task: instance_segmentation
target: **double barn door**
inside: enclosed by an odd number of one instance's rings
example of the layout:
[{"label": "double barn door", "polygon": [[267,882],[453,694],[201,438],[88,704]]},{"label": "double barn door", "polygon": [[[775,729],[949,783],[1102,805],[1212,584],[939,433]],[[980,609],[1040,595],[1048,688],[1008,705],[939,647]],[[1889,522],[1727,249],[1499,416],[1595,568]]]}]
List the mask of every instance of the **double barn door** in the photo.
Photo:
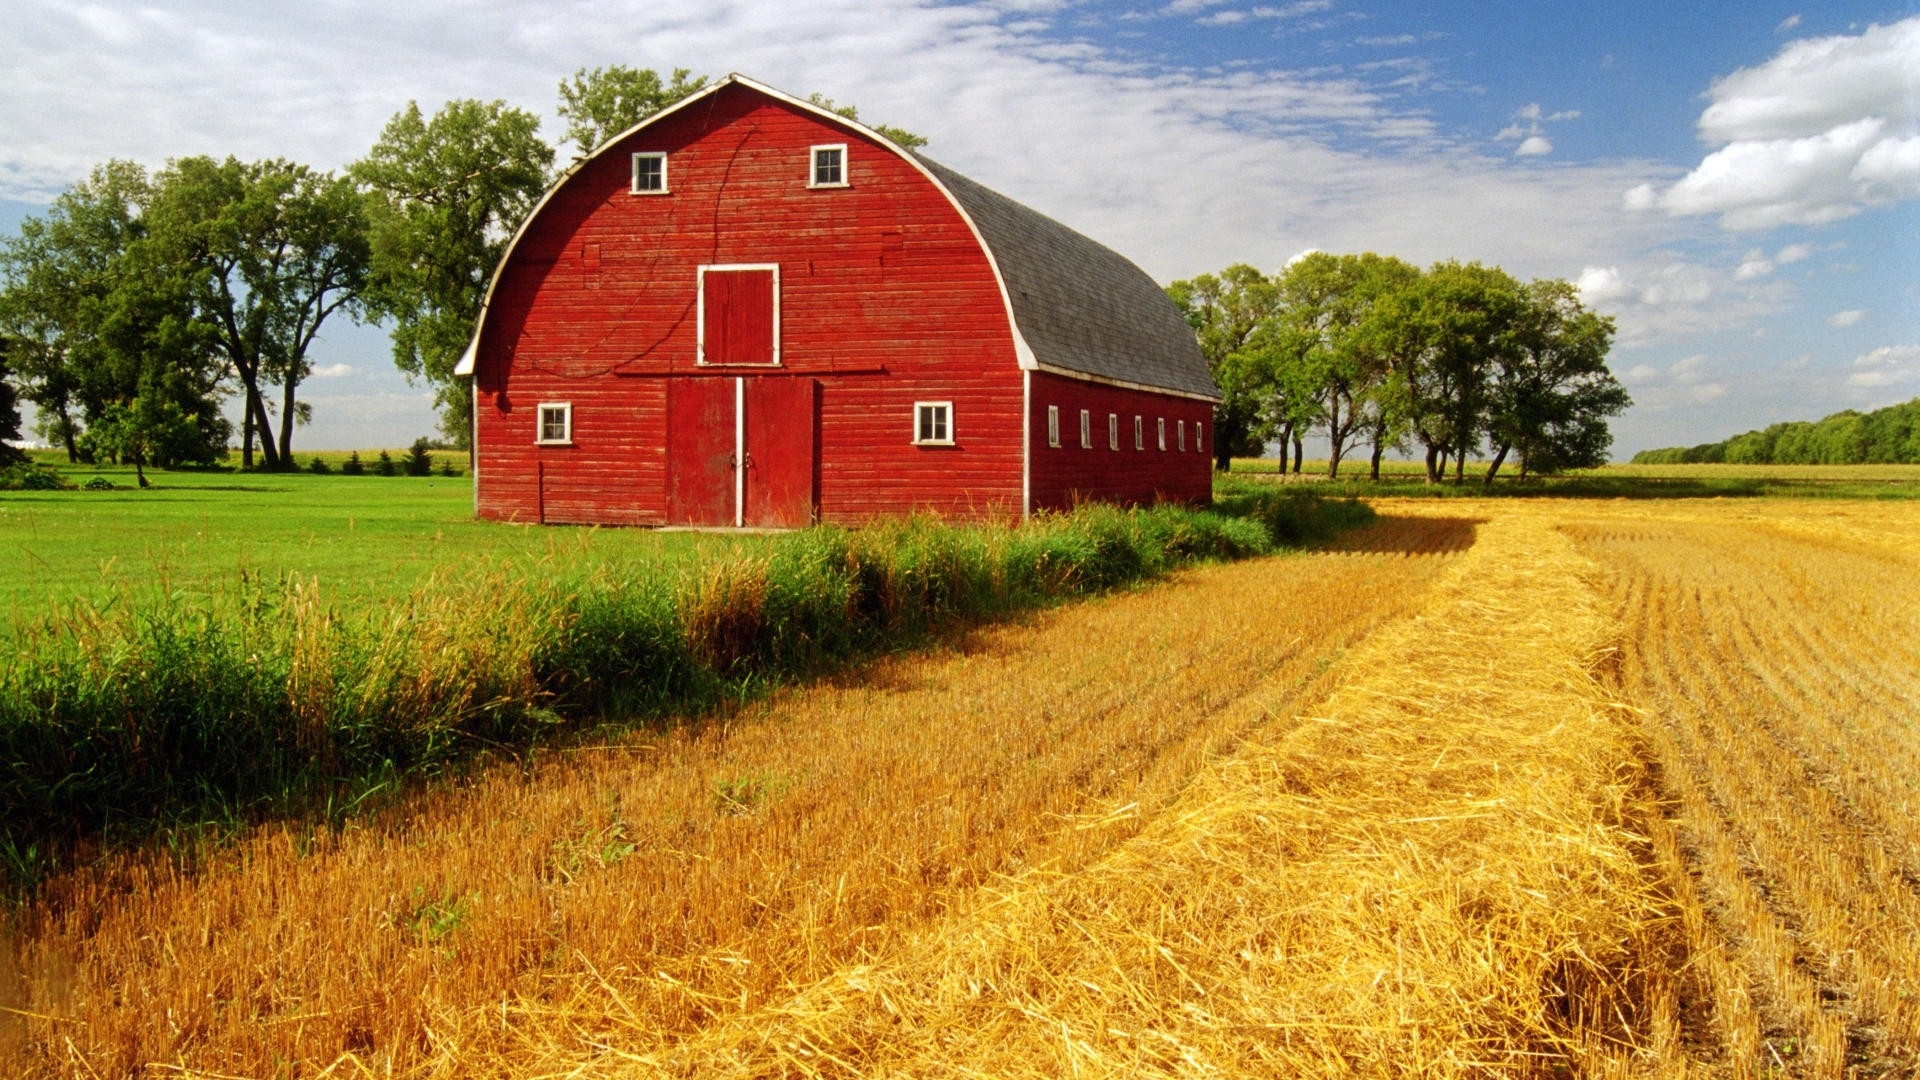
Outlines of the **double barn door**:
[{"label": "double barn door", "polygon": [[678,377],[668,383],[668,469],[669,520],[673,525],[803,527],[813,521],[814,501],[816,383],[812,379],[786,376]]}]

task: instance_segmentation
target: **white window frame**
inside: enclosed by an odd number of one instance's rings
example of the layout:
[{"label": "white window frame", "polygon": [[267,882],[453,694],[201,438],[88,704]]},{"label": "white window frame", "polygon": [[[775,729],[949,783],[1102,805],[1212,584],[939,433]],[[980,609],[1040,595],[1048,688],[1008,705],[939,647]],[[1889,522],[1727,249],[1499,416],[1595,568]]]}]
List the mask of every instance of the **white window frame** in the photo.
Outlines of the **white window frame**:
[{"label": "white window frame", "polygon": [[[782,297],[780,264],[776,263],[757,263],[753,264],[714,264],[698,266],[696,286],[696,366],[729,369],[781,367],[782,362],[782,324],[781,319]],[[757,271],[770,270],[772,274],[772,360],[764,364],[708,362],[705,352],[705,322],[704,313],[705,301],[704,278],[707,272]]]},{"label": "white window frame", "polygon": [[[808,187],[815,189],[844,188],[849,186],[849,169],[850,161],[847,143],[819,144],[810,146],[808,160]],[[819,170],[819,158],[822,153],[837,151],[839,155],[839,181],[823,182],[818,180]]]},{"label": "white window frame", "polygon": [[[914,421],[913,444],[924,446],[950,446],[955,445],[952,402],[948,401],[915,401],[913,415]],[[922,417],[936,410],[945,433],[943,437],[927,438],[922,436]]]},{"label": "white window frame", "polygon": [[[630,194],[639,195],[664,195],[669,193],[669,186],[667,153],[663,151],[633,152],[630,180]],[[660,188],[641,188],[640,183],[640,162],[644,160],[657,160],[660,164]]]},{"label": "white window frame", "polygon": [[1166,426],[1164,416],[1157,418],[1157,438],[1158,450],[1163,452],[1167,450],[1167,437]]},{"label": "white window frame", "polygon": [[1047,424],[1048,444],[1049,448],[1060,448],[1060,438],[1059,409],[1058,405],[1048,405],[1047,410]]},{"label": "white window frame", "polygon": [[1176,420],[1177,449],[1181,452],[1185,452],[1187,448],[1186,443],[1186,427],[1184,419]]},{"label": "white window frame", "polygon": [[1080,444],[1081,449],[1091,449],[1092,444],[1091,427],[1091,412],[1087,409],[1081,409],[1079,412]]},{"label": "white window frame", "polygon": [[1109,446],[1110,451],[1118,451],[1120,447],[1118,413],[1110,413],[1108,426]]},{"label": "white window frame", "polygon": [[[567,446],[573,444],[572,407],[570,402],[540,402],[536,407],[535,415],[536,419],[536,445],[549,446]],[[546,415],[548,410],[559,410],[564,430],[563,437],[556,439],[546,438]]]},{"label": "white window frame", "polygon": [[1203,437],[1202,430],[1202,421],[1196,421],[1194,427],[1194,439],[1196,452],[1204,453]]},{"label": "white window frame", "polygon": [[1137,414],[1134,418],[1134,450],[1143,451],[1145,446],[1144,433],[1144,418]]}]

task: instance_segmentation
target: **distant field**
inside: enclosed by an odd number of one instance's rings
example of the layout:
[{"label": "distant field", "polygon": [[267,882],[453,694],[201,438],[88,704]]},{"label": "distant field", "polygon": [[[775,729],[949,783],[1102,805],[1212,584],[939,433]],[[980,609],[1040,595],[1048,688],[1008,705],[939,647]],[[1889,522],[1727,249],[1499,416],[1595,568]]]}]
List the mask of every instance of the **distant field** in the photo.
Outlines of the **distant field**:
[{"label": "distant field", "polygon": [[[1381,482],[1371,482],[1365,457],[1344,459],[1337,483],[1346,494],[1400,496],[1478,497],[1487,495],[1651,498],[1746,497],[1920,499],[1920,465],[1739,465],[1717,464],[1650,465],[1614,464],[1555,477],[1520,479],[1511,465],[1503,469],[1491,489],[1482,483],[1486,462],[1468,462],[1465,484],[1448,483],[1435,487],[1426,484],[1423,463],[1412,461],[1383,461]],[[1272,459],[1235,459],[1230,476],[1269,480],[1278,474],[1278,462]],[[1308,458],[1297,475],[1288,473],[1287,482],[1327,483],[1327,461]]]},{"label": "distant field", "polygon": [[154,489],[137,490],[131,467],[62,468],[67,481],[80,485],[99,475],[121,486],[115,491],[0,492],[0,623],[78,598],[101,604],[125,592],[205,593],[232,585],[244,574],[272,581],[290,573],[318,579],[327,595],[346,598],[403,594],[435,575],[462,575],[508,563],[526,567],[563,554],[576,567],[602,561],[667,560],[761,542],[756,538],[619,529],[539,528],[474,520],[470,479],[219,472],[148,472]]}]

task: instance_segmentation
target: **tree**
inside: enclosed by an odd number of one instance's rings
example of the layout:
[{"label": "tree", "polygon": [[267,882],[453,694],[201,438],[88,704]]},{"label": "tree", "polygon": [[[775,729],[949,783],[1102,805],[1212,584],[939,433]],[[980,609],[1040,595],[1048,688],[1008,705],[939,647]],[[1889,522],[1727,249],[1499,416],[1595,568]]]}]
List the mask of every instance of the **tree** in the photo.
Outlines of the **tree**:
[{"label": "tree", "polygon": [[[869,129],[908,150],[915,150],[928,144],[928,139],[905,129],[883,124],[874,124]],[[819,93],[809,95],[809,102],[852,121],[859,122],[857,108],[851,105],[839,106],[831,99]]]},{"label": "tree", "polygon": [[144,474],[144,465],[176,463],[198,435],[196,424],[170,396],[157,387],[145,386],[131,401],[110,403],[90,422],[83,436],[98,456],[134,465],[140,488],[151,486]]},{"label": "tree", "polygon": [[1213,422],[1213,451],[1217,470],[1228,471],[1234,456],[1259,452],[1272,432],[1265,408],[1271,395],[1272,367],[1268,356],[1250,351],[1256,332],[1272,317],[1278,298],[1271,281],[1255,267],[1236,263],[1217,275],[1202,274],[1190,280],[1174,281],[1165,291],[1193,329],[1210,372],[1224,397],[1215,408]]},{"label": "tree", "polygon": [[587,155],[605,142],[707,85],[706,76],[692,77],[690,69],[673,68],[670,81],[664,81],[656,71],[615,65],[603,68],[579,68],[572,77],[560,82],[558,113],[568,124],[561,138],[572,144],[580,155]]},{"label": "tree", "polygon": [[0,466],[16,464],[26,461],[26,454],[12,444],[21,439],[21,419],[16,391],[12,383],[9,361],[14,346],[11,339],[0,337]]},{"label": "tree", "polygon": [[471,401],[452,373],[472,335],[488,283],[510,237],[542,195],[555,151],[538,136],[539,118],[502,102],[465,99],[448,102],[429,121],[413,101],[387,124],[375,146],[349,172],[371,196],[371,257],[368,299],[371,313],[394,322],[393,355],[400,370],[435,387],[443,431],[460,446],[471,446]]},{"label": "tree", "polygon": [[1383,300],[1418,279],[1418,270],[1402,261],[1373,254],[1341,255],[1313,252],[1293,262],[1276,277],[1280,313],[1276,330],[1278,346],[1289,369],[1287,381],[1301,400],[1294,410],[1301,422],[1320,425],[1330,442],[1328,476],[1337,478],[1339,466],[1352,440],[1362,431],[1373,431],[1377,453],[1388,412],[1382,392],[1391,374],[1386,340],[1373,332]]},{"label": "tree", "polygon": [[404,463],[404,471],[407,476],[418,477],[431,476],[432,462],[429,439],[422,437],[415,440],[411,445]]},{"label": "tree", "polygon": [[1390,392],[1398,398],[1391,406],[1403,415],[1410,435],[1423,445],[1428,482],[1442,481],[1449,458],[1456,466],[1456,481],[1464,475],[1465,457],[1480,446],[1484,432],[1487,389],[1497,360],[1522,304],[1519,284],[1502,270],[1473,263],[1442,262],[1430,268],[1415,281],[1383,298],[1376,346],[1392,357],[1397,373]]},{"label": "tree", "polygon": [[1510,452],[1518,452],[1522,476],[1604,465],[1612,438],[1605,418],[1619,414],[1631,404],[1630,397],[1605,364],[1615,329],[1613,320],[1585,309],[1574,286],[1563,280],[1535,280],[1521,288],[1522,303],[1496,359],[1487,396],[1486,430],[1495,453],[1484,480],[1490,486]]},{"label": "tree", "polygon": [[[360,314],[368,281],[369,241],[365,203],[350,180],[281,160],[248,163],[194,156],[174,162],[158,176],[148,217],[150,238],[166,268],[187,281],[195,317],[231,367],[243,393],[242,466],[251,467],[256,433],[268,469],[292,468],[292,428],[309,414],[297,400],[298,387],[310,371],[309,351],[323,323],[335,313]],[[266,389],[279,390],[279,430],[276,442]]]},{"label": "tree", "polygon": [[147,215],[155,190],[144,168],[132,162],[108,161],[56,199],[45,216],[25,219],[17,236],[0,242],[0,333],[11,340],[12,361],[23,393],[38,406],[42,434],[65,447],[71,460],[80,460],[90,451],[80,438],[86,425],[141,395],[167,394],[198,433],[191,442],[170,444],[179,461],[209,462],[224,454],[230,427],[218,408],[223,363],[193,318],[187,278],[171,270],[149,237]]}]

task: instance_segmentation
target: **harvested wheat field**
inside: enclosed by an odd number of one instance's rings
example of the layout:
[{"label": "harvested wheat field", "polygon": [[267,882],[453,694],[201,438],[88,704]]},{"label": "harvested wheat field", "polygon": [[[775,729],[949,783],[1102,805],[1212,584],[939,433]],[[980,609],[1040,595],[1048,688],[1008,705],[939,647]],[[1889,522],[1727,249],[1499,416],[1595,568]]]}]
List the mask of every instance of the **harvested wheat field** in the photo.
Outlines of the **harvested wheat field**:
[{"label": "harvested wheat field", "polygon": [[1798,1076],[1911,1075],[1920,1070],[1920,834],[1914,827],[1920,748],[1920,508],[1870,503],[1465,501],[1391,503],[1341,550],[1205,568],[878,664],[834,684],[789,690],[730,716],[489,774],[331,833],[268,830],[190,872],[132,857],[60,881],[19,918],[0,983],[0,1058],[30,1076]]},{"label": "harvested wheat field", "polygon": [[1024,624],[982,630],[929,655],[888,660],[837,683],[789,691],[725,719],[572,753],[521,772],[501,769],[460,791],[441,791],[337,833],[272,830],[231,847],[191,874],[158,859],[128,859],[56,882],[15,931],[12,971],[0,973],[0,1056],[28,1075],[421,1075],[524,1074],[534,1057],[589,1053],[638,1029],[657,1045],[769,1005],[841,968],[890,952],[911,928],[971,902],[982,885],[1035,866],[1070,872],[1112,850],[1244,734],[1325,694],[1345,648],[1418,605],[1430,584],[1473,540],[1470,521],[1400,518],[1352,535],[1351,550],[1201,568],[1160,586],[1052,610]]}]

